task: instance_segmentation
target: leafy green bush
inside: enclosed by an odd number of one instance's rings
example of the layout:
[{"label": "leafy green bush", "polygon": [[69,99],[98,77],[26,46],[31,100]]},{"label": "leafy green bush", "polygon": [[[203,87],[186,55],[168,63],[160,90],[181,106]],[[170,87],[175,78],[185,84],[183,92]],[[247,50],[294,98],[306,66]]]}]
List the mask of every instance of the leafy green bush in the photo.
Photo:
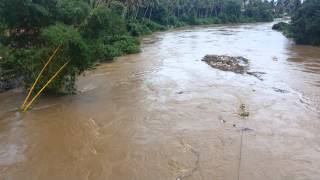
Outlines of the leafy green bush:
[{"label": "leafy green bush", "polygon": [[200,24],[205,25],[213,24],[217,24],[221,23],[221,20],[217,18],[203,18],[198,20]]},{"label": "leafy green bush", "polygon": [[122,55],[123,54],[131,54],[140,52],[140,49],[139,44],[140,44],[139,40],[130,36],[118,36],[120,37],[116,37],[113,41],[115,41],[112,43],[114,47],[120,51]]},{"label": "leafy green bush", "polygon": [[221,15],[218,17],[220,18],[222,22],[228,23],[232,22],[231,23],[239,22],[239,19],[241,15],[241,5],[239,1],[236,1],[228,0],[224,2],[225,9]]},{"label": "leafy green bush", "polygon": [[47,25],[53,22],[54,20],[51,15],[52,12],[56,10],[55,1],[49,0],[34,1],[26,0],[1,0],[0,7],[0,17],[6,20],[7,25],[10,27],[20,28],[22,27],[27,28],[42,27]]},{"label": "leafy green bush", "polygon": [[10,36],[4,36],[2,33],[2,38],[5,39],[5,44],[7,45],[9,44],[17,48],[23,48],[35,44],[41,28],[49,25],[53,23],[55,19],[52,18],[52,14],[56,9],[55,2],[51,0],[34,1],[26,0],[0,0],[0,15],[1,21],[5,24],[9,34],[10,31]]},{"label": "leafy green bush", "polygon": [[[46,60],[48,55],[47,55],[50,51],[46,48],[25,48],[21,49],[10,49],[8,52],[7,56],[2,57],[5,59],[5,63],[2,64],[2,68],[12,72],[12,73],[17,75],[23,77],[24,82],[27,86],[31,84],[36,78],[37,73],[39,72]],[[38,85],[36,88],[40,88]]]},{"label": "leafy green bush", "polygon": [[188,24],[175,16],[170,16],[168,19],[168,25],[175,27],[181,27],[186,25]]},{"label": "leafy green bush", "polygon": [[297,43],[302,44],[320,45],[320,0],[306,0],[298,10],[292,17],[292,23],[291,30],[293,37]]},{"label": "leafy green bush", "polygon": [[75,84],[76,76],[88,68],[92,63],[92,62],[89,56],[89,50],[79,33],[74,28],[60,24],[50,26],[42,31],[40,38],[44,46],[18,49],[11,49],[9,54],[6,58],[6,62],[4,66],[8,69],[12,69],[14,72],[22,77],[27,86],[30,86],[33,82],[55,48],[61,46],[60,50],[49,66],[41,80],[36,88],[37,90],[44,85],[57,71],[64,63],[70,61],[69,65],[64,70],[47,89],[48,92],[71,93],[75,92]]},{"label": "leafy green bush", "polygon": [[89,14],[90,10],[90,8],[88,4],[83,1],[75,0],[61,0],[57,1],[57,11],[56,15],[57,19],[58,19],[66,24],[74,24],[78,25],[82,23]]},{"label": "leafy green bush", "polygon": [[42,31],[41,35],[41,39],[46,46],[47,47],[52,47],[51,49],[56,47],[61,46],[61,49],[55,58],[54,63],[57,67],[51,66],[49,70],[49,75],[57,71],[57,68],[61,67],[65,62],[70,61],[67,67],[61,75],[54,82],[48,89],[51,89],[55,91],[62,91],[68,93],[74,92],[74,87],[76,76],[81,73],[87,69],[92,65],[94,61],[90,55],[90,50],[86,44],[84,40],[78,31],[72,27],[60,24],[50,26]]},{"label": "leafy green bush", "polygon": [[151,13],[150,19],[155,22],[161,24],[165,25],[169,22],[167,22],[169,15],[168,8],[167,8],[164,6],[158,6],[154,8],[153,7],[152,15]]},{"label": "leafy green bush", "polygon": [[130,34],[130,35],[138,37],[137,36],[147,35],[152,33],[152,32],[147,25],[144,24],[137,21],[131,21],[127,23],[127,28]]},{"label": "leafy green bush", "polygon": [[290,37],[292,36],[290,30],[291,32],[290,27],[290,25],[289,24],[284,22],[279,22],[281,23],[274,24],[272,27],[273,30],[281,31],[285,36]]},{"label": "leafy green bush", "polygon": [[116,1],[111,1],[110,4],[110,8],[112,12],[120,16],[124,16],[126,12],[126,8],[124,4],[122,2]]},{"label": "leafy green bush", "polygon": [[273,13],[269,3],[265,2],[260,2],[258,1],[254,3],[249,5],[246,9],[244,13],[245,16],[254,20],[254,21],[261,22],[266,22],[273,21]]},{"label": "leafy green bush", "polygon": [[64,56],[68,57],[69,58],[66,58],[70,60],[72,65],[74,66],[81,72],[87,69],[92,63],[92,59],[88,56],[89,52],[89,50],[84,40],[78,31],[72,27],[61,24],[57,24],[57,25],[50,26],[42,31],[41,35],[41,39],[46,45],[46,47],[57,47],[61,45],[63,50],[62,51]]},{"label": "leafy green bush", "polygon": [[126,26],[123,17],[114,13],[108,8],[105,6],[99,6],[93,10],[82,27],[82,31],[85,37],[90,38],[97,38],[101,36],[108,35],[116,35],[125,34],[126,32]]},{"label": "leafy green bush", "polygon": [[105,36],[95,41],[88,42],[90,48],[92,53],[92,57],[101,61],[107,60],[111,60],[115,57],[120,56],[125,54],[129,54],[136,53],[140,52],[140,44],[139,40],[131,36],[126,35],[123,35],[119,36]]},{"label": "leafy green bush", "polygon": [[39,45],[25,48],[8,48],[6,53],[3,56],[5,62],[0,66],[4,69],[11,72],[17,76],[22,77],[26,86],[31,86],[39,73],[53,52],[53,50],[60,46],[62,46],[50,65],[49,65],[37,86],[36,91],[45,84],[58,70],[66,62],[71,61],[68,65],[56,79],[47,87],[47,92],[70,93],[75,92],[75,81],[78,74],[86,70],[93,64],[93,60],[90,56],[90,52],[79,32],[72,27],[61,24],[56,24],[43,29],[37,41]]},{"label": "leafy green bush", "polygon": [[201,24],[195,15],[186,15],[181,18],[183,22],[184,21],[186,24],[193,25],[200,25]]},{"label": "leafy green bush", "polygon": [[150,31],[154,32],[155,31],[161,31],[166,30],[166,27],[150,20],[149,19],[145,19],[141,21],[143,22],[142,23],[147,27],[151,30]]},{"label": "leafy green bush", "polygon": [[289,24],[284,22],[279,22],[281,23],[274,24],[272,28],[274,30],[283,31],[288,29],[289,28]]}]

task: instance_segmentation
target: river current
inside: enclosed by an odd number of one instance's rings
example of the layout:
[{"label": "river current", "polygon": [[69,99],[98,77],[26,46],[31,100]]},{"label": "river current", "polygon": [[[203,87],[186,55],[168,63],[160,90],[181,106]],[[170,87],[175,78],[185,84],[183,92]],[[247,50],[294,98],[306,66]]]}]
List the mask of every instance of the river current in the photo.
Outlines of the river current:
[{"label": "river current", "polygon": [[[320,48],[316,47],[296,45],[279,32],[271,30],[272,23],[247,24],[200,27],[191,27],[159,33],[143,38],[141,53],[117,58],[114,62],[101,64],[78,79],[78,95],[59,97],[41,97],[29,113],[22,113],[17,110],[26,95],[25,90],[17,89],[0,94],[0,180],[44,179],[49,180],[170,180],[195,179],[208,180],[219,179],[223,180],[256,179],[262,180],[305,179],[316,180],[320,178]],[[253,76],[236,74],[215,69],[200,60],[207,54],[242,56],[250,59],[250,71],[262,73],[260,79]],[[249,113],[248,117],[240,116],[243,105]]]}]

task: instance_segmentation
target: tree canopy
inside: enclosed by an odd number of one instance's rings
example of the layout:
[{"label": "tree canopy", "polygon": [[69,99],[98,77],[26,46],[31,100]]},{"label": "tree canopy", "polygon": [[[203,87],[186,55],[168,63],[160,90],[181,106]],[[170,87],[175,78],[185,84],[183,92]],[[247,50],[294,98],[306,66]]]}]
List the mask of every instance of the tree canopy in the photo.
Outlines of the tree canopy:
[{"label": "tree canopy", "polygon": [[305,44],[320,45],[320,0],[306,0],[301,6],[293,15],[292,17],[291,28],[292,35],[296,42],[301,44]]},{"label": "tree canopy", "polygon": [[303,4],[296,3],[296,5],[295,10],[291,12],[292,16],[291,15],[291,20],[290,24],[282,22],[274,25],[273,29],[281,31],[287,36],[294,39],[296,43],[301,44],[320,45],[320,0],[307,0],[302,3]]}]

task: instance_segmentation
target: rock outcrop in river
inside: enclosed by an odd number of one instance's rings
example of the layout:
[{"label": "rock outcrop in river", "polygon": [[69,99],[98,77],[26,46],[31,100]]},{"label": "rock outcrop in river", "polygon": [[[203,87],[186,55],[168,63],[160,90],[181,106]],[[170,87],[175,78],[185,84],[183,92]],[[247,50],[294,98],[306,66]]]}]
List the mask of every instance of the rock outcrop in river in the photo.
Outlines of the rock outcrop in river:
[{"label": "rock outcrop in river", "polygon": [[230,71],[239,74],[247,74],[255,77],[262,81],[264,81],[263,80],[262,76],[266,73],[262,72],[249,72],[249,60],[243,57],[235,57],[223,55],[207,55],[201,60],[204,61],[212,67],[217,69],[225,71]]},{"label": "rock outcrop in river", "polygon": [[202,60],[209,64],[211,67],[225,71],[231,71],[240,74],[246,74],[249,68],[249,60],[243,57],[234,57],[222,55],[221,56],[215,55],[206,55]]}]

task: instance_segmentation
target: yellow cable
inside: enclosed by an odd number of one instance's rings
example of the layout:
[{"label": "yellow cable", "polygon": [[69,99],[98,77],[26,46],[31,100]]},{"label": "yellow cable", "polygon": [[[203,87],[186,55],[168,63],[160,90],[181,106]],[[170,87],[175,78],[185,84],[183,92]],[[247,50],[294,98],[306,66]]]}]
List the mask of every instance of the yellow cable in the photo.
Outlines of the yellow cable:
[{"label": "yellow cable", "polygon": [[24,109],[23,112],[26,112],[32,104],[45,89],[56,77],[68,64],[70,61],[66,62],[51,78],[42,88],[33,98]]},{"label": "yellow cable", "polygon": [[46,68],[50,63],[58,51],[60,49],[61,45],[60,46],[56,48],[54,52],[50,57],[49,59],[40,72],[38,76],[30,89],[28,94],[21,107],[21,109],[25,109],[24,108],[31,95],[33,91],[41,76]]}]

